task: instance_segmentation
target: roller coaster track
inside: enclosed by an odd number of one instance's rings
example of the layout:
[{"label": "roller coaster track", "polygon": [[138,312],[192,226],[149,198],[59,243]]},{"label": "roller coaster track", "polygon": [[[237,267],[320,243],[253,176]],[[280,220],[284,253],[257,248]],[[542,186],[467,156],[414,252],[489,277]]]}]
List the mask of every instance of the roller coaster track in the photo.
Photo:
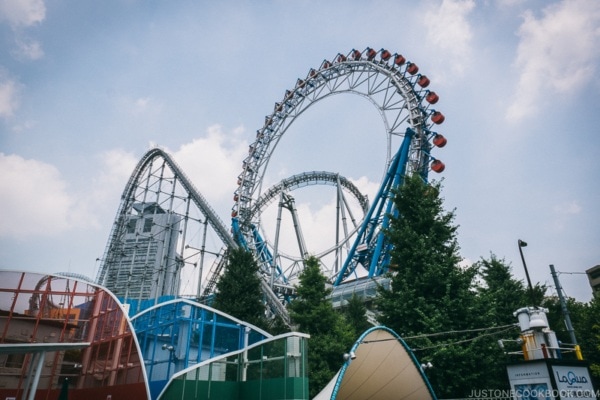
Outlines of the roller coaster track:
[{"label": "roller coaster track", "polygon": [[[127,211],[132,205],[133,193],[136,187],[136,183],[141,179],[142,172],[152,163],[160,157],[168,165],[178,178],[195,204],[206,216],[209,223],[215,230],[223,242],[230,246],[235,246],[235,243],[227,228],[220,218],[206,200],[195,187],[184,172],[176,163],[169,154],[163,150],[158,148],[154,148],[147,152],[138,163],[129,179],[121,198],[131,200],[128,202],[122,202],[117,215],[116,222],[113,226],[110,243],[118,239],[118,230],[116,229],[125,216]],[[106,271],[101,270],[100,274],[96,280],[101,282]],[[107,252],[111,251],[109,246]],[[108,257],[106,252],[104,258]]]},{"label": "roller coaster track", "polygon": [[[126,299],[140,300],[154,296],[179,294],[180,273],[185,265],[192,264],[198,277],[197,299],[211,294],[226,263],[227,250],[243,246],[254,253],[261,266],[262,287],[271,310],[288,321],[287,314],[282,302],[292,284],[287,274],[293,270],[277,264],[278,249],[260,235],[261,216],[266,207],[279,198],[281,207],[287,208],[292,214],[301,255],[292,262],[299,263],[306,254],[316,254],[305,249],[291,191],[308,186],[336,185],[340,194],[342,189],[352,195],[364,216],[345,237],[331,247],[337,251],[350,242],[342,268],[328,267],[330,282],[336,287],[355,275],[359,265],[366,269],[370,278],[379,276],[387,271],[390,245],[382,233],[395,211],[391,197],[394,189],[402,185],[404,176],[418,174],[426,180],[430,168],[437,172],[443,171],[444,165],[430,154],[432,150],[445,144],[445,138],[432,130],[434,126],[444,121],[444,116],[429,106],[437,103],[439,96],[427,89],[430,80],[419,72],[417,65],[405,59],[401,54],[368,48],[361,52],[354,49],[346,54],[339,53],[331,60],[324,60],[318,68],[312,69],[290,89],[267,116],[242,164],[232,210],[232,227],[228,229],[214,210],[168,153],[158,148],[148,151],[137,164],[125,187],[96,280]],[[346,93],[358,95],[368,100],[379,111],[386,134],[387,146],[386,160],[382,160],[386,173],[375,198],[370,202],[351,181],[337,173],[318,171],[297,174],[264,191],[263,186],[270,159],[284,133],[307,109],[325,98]],[[212,263],[207,285],[202,292],[203,266],[206,261]],[[212,248],[207,236],[214,233],[220,241],[220,245]]]},{"label": "roller coaster track", "polygon": [[[135,203],[139,200],[135,192],[145,185],[143,192],[156,193],[157,200],[162,199],[161,203],[167,203],[166,212],[172,213],[175,199],[185,200],[187,210],[189,211],[189,202],[193,203],[204,216],[204,223],[210,225],[222,241],[226,248],[234,248],[238,246],[222,221],[208,202],[199,192],[187,176],[168,153],[160,149],[156,148],[147,152],[138,163],[129,179],[122,196],[122,201],[114,224],[97,279],[99,283],[105,282],[110,269],[119,265],[123,257],[124,238],[127,227],[127,221],[131,219],[131,213]],[[207,295],[213,291],[217,280],[226,263],[226,250],[213,253],[217,257],[213,265],[214,270],[203,295]],[[289,323],[286,310],[266,282],[263,282],[262,286],[267,301],[273,312],[279,314],[285,322]],[[166,193],[164,198],[159,198],[159,194],[163,194],[161,186],[167,181],[173,188],[171,193]],[[179,183],[183,190],[176,194],[175,187],[175,180]],[[157,180],[149,185],[149,176],[155,176]],[[165,166],[169,168],[171,172],[167,178],[165,175]],[[154,162],[160,165],[157,169],[153,170]],[[181,249],[191,247],[186,244],[182,244]],[[185,242],[185,237],[181,239]]]}]

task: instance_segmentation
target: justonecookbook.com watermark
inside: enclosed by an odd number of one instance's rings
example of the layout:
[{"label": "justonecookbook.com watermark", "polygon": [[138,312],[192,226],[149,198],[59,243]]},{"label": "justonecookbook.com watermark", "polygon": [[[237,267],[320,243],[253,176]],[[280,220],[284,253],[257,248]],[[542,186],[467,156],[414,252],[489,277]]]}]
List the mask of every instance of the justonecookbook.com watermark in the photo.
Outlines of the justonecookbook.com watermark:
[{"label": "justonecookbook.com watermark", "polygon": [[560,390],[543,388],[545,389],[487,389],[472,390],[466,399],[471,399],[475,400],[479,399],[494,400],[509,400],[516,399],[520,400],[557,399],[584,399],[595,398],[600,399],[600,390],[588,390],[574,389]]}]

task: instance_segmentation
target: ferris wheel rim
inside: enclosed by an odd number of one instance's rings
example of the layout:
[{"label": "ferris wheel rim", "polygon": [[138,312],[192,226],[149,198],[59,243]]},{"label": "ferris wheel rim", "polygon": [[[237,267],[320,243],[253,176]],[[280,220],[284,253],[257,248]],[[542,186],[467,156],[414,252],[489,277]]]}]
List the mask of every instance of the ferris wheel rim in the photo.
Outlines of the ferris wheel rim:
[{"label": "ferris wheel rim", "polygon": [[[364,96],[378,109],[384,123],[388,144],[388,153],[386,164],[390,162],[390,143],[393,136],[403,137],[406,126],[412,128],[415,133],[411,138],[407,173],[418,172],[426,176],[428,163],[437,161],[429,152],[434,146],[430,141],[440,135],[432,131],[433,126],[444,121],[444,116],[429,106],[437,102],[437,95],[425,88],[429,85],[429,79],[424,75],[418,74],[418,67],[398,53],[392,54],[384,49],[376,51],[370,47],[361,52],[354,49],[346,55],[339,53],[333,61],[324,60],[318,69],[310,69],[305,79],[298,79],[294,88],[286,91],[283,99],[275,104],[273,112],[265,117],[265,123],[257,132],[255,141],[250,145],[248,155],[243,162],[242,171],[238,177],[238,187],[235,193],[235,201],[232,211],[232,218],[237,219],[242,235],[246,235],[251,243],[249,227],[253,225],[255,216],[252,203],[258,201],[262,194],[265,175],[271,159],[280,140],[287,130],[302,113],[318,102],[335,94],[352,93]],[[430,94],[435,96],[434,101],[430,101]],[[443,169],[443,162],[439,172]]]},{"label": "ferris wheel rim", "polygon": [[[436,110],[429,110],[429,106],[421,106],[428,90],[423,89],[415,90],[416,80],[427,77],[419,74],[412,75],[406,71],[417,64],[405,62],[398,68],[382,58],[378,61],[375,56],[361,57],[357,59],[350,59],[351,55],[357,51],[353,49],[347,56],[342,56],[339,52],[335,62],[324,60],[319,70],[311,69],[305,79],[298,79],[295,88],[287,91],[282,101],[275,103],[274,111],[265,118],[265,123],[262,128],[257,131],[257,140],[250,145],[249,156],[244,160],[242,171],[238,178],[239,187],[236,191],[240,198],[233,206],[233,212],[237,215],[242,214],[251,207],[244,204],[259,197],[261,193],[263,180],[271,156],[275,150],[279,140],[285,133],[287,129],[301,113],[317,102],[333,94],[339,94],[343,91],[336,87],[327,88],[328,82],[346,74],[357,72],[361,74],[372,73],[365,79],[358,77],[352,87],[358,87],[372,78],[381,74],[397,89],[400,96],[404,101],[410,103],[410,107],[401,107],[409,110],[409,114],[403,120],[410,119],[409,123],[417,132],[417,138],[433,133],[430,128],[435,124],[426,121]],[[310,86],[314,82],[314,86],[321,91],[328,89],[325,95],[312,100],[305,108],[300,97],[307,94],[298,95],[300,90]],[[274,133],[267,141],[265,154],[256,158],[257,146],[265,146],[261,141],[268,133]],[[286,120],[291,116],[290,121],[281,131],[277,132],[282,123],[274,127],[270,126],[274,120]],[[404,134],[394,130],[401,124],[397,124],[393,127],[386,126],[386,136]],[[373,99],[372,94],[377,90],[370,87],[371,93],[354,92]],[[284,107],[292,107],[282,115],[278,116],[282,111]],[[388,50],[381,49],[377,54],[383,56]],[[257,164],[261,170],[258,176],[256,170]],[[362,53],[366,53],[373,49],[368,48]],[[382,105],[378,109],[382,115]],[[262,161],[260,165],[253,159]],[[395,52],[394,57],[402,56]]]}]

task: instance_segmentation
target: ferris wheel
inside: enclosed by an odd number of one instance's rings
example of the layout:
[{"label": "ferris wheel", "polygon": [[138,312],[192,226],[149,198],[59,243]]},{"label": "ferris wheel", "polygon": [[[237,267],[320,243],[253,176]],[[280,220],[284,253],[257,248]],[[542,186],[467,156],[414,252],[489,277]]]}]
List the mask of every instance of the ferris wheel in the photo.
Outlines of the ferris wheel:
[{"label": "ferris wheel", "polygon": [[[265,119],[264,125],[257,131],[255,140],[250,146],[237,181],[232,212],[232,230],[237,243],[256,253],[260,262],[262,274],[269,278],[272,288],[284,290],[294,282],[302,268],[302,263],[307,255],[317,255],[320,259],[323,271],[334,286],[362,276],[375,277],[387,272],[389,263],[389,246],[382,232],[389,223],[389,219],[395,212],[390,196],[393,189],[401,185],[405,176],[418,174],[427,180],[429,169],[441,173],[446,166],[431,154],[434,147],[444,147],[447,138],[434,131],[434,127],[444,122],[445,116],[433,107],[440,97],[428,88],[431,80],[420,72],[417,64],[406,59],[403,55],[383,49],[366,48],[363,52],[355,49],[346,54],[339,53],[332,59],[323,61],[317,69],[310,69],[306,77],[298,79],[294,87],[286,91],[284,96]],[[385,156],[382,161],[385,173],[376,196],[369,204],[351,181],[335,172],[314,172],[292,176],[269,188],[264,188],[266,174],[276,148],[287,131],[300,117],[310,107],[334,95],[347,93],[358,95],[368,100],[377,110],[382,120],[386,138]],[[338,196],[338,213],[333,224],[340,224],[353,208],[344,206],[349,198],[359,204],[354,210],[359,210],[360,218],[348,228],[336,229],[336,237],[326,251],[316,251],[306,248],[303,238],[300,219],[293,206],[296,191],[309,185],[334,186],[338,194],[346,192],[351,196]],[[289,211],[298,249],[296,254],[286,254],[278,249],[282,226],[279,222],[271,225],[271,232],[267,232],[268,224],[265,220],[265,206],[279,198],[278,222],[284,209]]]}]

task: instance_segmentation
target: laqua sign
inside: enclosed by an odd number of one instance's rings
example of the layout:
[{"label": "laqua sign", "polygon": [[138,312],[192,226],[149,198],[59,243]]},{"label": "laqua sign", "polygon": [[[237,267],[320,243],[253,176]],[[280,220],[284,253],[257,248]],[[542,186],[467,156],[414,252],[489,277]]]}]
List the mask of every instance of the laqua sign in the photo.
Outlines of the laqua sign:
[{"label": "laqua sign", "polygon": [[584,376],[576,375],[573,371],[569,371],[566,375],[562,375],[557,371],[555,371],[556,375],[557,382],[566,383],[570,385],[572,385],[576,383],[579,384],[583,384],[588,383],[588,379]]},{"label": "laqua sign", "polygon": [[566,366],[552,365],[552,371],[553,377],[556,383],[556,388],[561,395],[561,399],[577,398],[578,399],[596,399],[588,369],[582,366]]}]

